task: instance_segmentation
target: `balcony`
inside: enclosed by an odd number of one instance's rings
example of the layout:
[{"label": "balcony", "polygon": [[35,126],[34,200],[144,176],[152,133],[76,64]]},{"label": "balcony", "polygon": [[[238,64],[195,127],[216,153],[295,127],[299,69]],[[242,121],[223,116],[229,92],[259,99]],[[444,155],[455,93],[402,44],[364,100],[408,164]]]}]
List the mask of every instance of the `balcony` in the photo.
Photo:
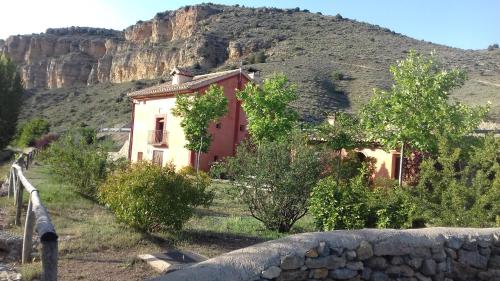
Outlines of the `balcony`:
[{"label": "balcony", "polygon": [[162,130],[151,130],[150,132],[149,130],[148,140],[148,144],[155,146],[162,146],[167,147],[168,145],[168,134],[166,131]]}]

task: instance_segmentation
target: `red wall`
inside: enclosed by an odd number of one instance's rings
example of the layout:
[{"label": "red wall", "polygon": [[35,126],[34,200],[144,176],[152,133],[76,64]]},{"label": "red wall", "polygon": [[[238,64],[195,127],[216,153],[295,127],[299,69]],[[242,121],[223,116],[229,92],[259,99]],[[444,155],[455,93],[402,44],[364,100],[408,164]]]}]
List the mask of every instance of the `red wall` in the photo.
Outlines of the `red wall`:
[{"label": "red wall", "polygon": [[[228,113],[220,119],[221,127],[216,129],[216,124],[214,123],[209,126],[209,131],[212,136],[212,140],[210,148],[208,152],[202,154],[200,161],[200,170],[209,171],[210,167],[214,161],[214,157],[217,156],[219,161],[224,159],[224,157],[233,156],[237,145],[246,137],[247,133],[246,127],[247,123],[246,117],[240,105],[236,98],[236,89],[243,89],[245,85],[249,80],[243,75],[236,75],[217,82],[218,85],[224,87],[224,92],[228,100]],[[195,159],[195,153],[192,153],[191,159],[191,163],[194,167]],[[208,86],[199,89],[198,92],[202,93],[208,89]],[[240,131],[240,125],[244,125],[244,131]]]}]

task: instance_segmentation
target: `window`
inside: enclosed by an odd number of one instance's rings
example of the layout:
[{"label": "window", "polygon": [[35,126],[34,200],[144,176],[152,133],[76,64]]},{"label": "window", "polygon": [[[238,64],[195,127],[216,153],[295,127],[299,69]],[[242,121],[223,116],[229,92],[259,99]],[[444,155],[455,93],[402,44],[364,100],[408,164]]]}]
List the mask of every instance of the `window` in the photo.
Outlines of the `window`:
[{"label": "window", "polygon": [[217,129],[220,129],[221,127],[221,123],[217,123],[216,126]]},{"label": "window", "polygon": [[150,131],[148,142],[150,144],[154,146],[159,146],[166,147],[168,143],[168,135],[166,131],[166,118],[167,117],[164,116],[160,117],[156,117],[155,119],[154,130]]},{"label": "window", "polygon": [[245,127],[247,126],[244,125],[240,125],[239,128],[240,131],[245,131]]},{"label": "window", "polygon": [[158,166],[163,166],[163,151],[157,150],[153,150],[153,164],[160,165]]},{"label": "window", "polygon": [[138,152],[137,157],[137,161],[142,161],[143,159],[143,152]]}]

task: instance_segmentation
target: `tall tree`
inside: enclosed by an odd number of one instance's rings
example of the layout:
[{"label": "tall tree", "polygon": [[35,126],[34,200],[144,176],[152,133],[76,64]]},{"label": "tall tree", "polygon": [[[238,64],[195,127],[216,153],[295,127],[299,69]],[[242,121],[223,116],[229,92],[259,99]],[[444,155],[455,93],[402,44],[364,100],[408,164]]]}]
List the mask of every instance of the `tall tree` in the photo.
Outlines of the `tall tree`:
[{"label": "tall tree", "polygon": [[176,106],[172,111],[173,115],[182,118],[181,123],[186,138],[188,142],[185,147],[193,151],[197,151],[197,158],[196,166],[197,170],[199,166],[199,159],[201,152],[208,152],[211,142],[211,136],[208,132],[208,127],[210,123],[217,120],[227,113],[228,103],[227,98],[225,97],[223,87],[218,87],[212,84],[204,94],[196,93],[193,95],[178,95],[176,101]]},{"label": "tall tree", "polygon": [[297,120],[298,116],[297,112],[288,105],[298,98],[295,85],[289,83],[287,77],[281,74],[277,74],[272,77],[264,80],[263,84],[259,86],[252,83],[248,83],[245,88],[237,93],[237,97],[242,101],[242,106],[248,119],[248,129],[253,139],[257,142],[264,140],[271,141],[282,139],[290,134]]},{"label": "tall tree", "polygon": [[0,149],[3,149],[11,140],[15,133],[18,115],[20,110],[21,102],[21,95],[23,90],[20,76],[16,70],[16,67],[9,58],[8,58],[0,54]]},{"label": "tall tree", "polygon": [[[368,104],[364,106],[361,112],[362,121],[368,137],[373,141],[377,141],[389,149],[401,148],[401,165],[404,158],[404,148],[411,148],[426,152],[436,152],[438,145],[438,135],[451,139],[456,139],[470,132],[477,127],[487,112],[487,107],[470,107],[457,102],[449,102],[449,95],[452,90],[463,85],[466,79],[466,73],[458,69],[444,70],[433,54],[427,57],[411,51],[406,59],[391,67],[389,71],[393,74],[394,86],[388,91],[375,89],[374,94]],[[400,183],[402,178],[402,172],[400,168]]]}]

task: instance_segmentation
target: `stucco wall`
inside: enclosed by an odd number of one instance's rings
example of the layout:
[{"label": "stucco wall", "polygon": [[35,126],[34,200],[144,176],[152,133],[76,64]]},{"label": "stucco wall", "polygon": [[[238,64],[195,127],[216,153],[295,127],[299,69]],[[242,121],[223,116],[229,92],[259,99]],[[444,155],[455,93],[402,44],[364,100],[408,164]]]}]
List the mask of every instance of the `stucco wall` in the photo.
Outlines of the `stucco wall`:
[{"label": "stucco wall", "polygon": [[[178,169],[189,165],[190,155],[190,151],[184,148],[185,142],[185,138],[184,133],[180,124],[181,119],[172,115],[171,109],[175,106],[175,97],[144,100],[136,101],[135,108],[135,113],[133,133],[133,141],[131,158],[132,162],[137,162],[138,151],[143,153],[143,160],[152,161],[153,155],[153,150],[159,150],[163,151],[163,165],[169,163],[173,163]],[[168,148],[155,147],[148,144],[148,136],[151,131],[155,129],[155,118],[159,115],[165,115],[167,124],[166,129],[168,133]]]},{"label": "stucco wall", "polygon": [[369,280],[373,281],[392,280],[441,280],[445,281],[458,280],[462,281],[481,280],[500,280],[500,228],[482,229],[452,228],[430,228],[411,230],[384,230],[368,229],[353,231],[339,231],[316,233],[306,233],[264,243],[228,253],[195,265],[152,280],[157,281],[180,281],[195,280],[205,281],[296,280]]},{"label": "stucco wall", "polygon": [[396,170],[394,169],[399,169],[399,167],[395,167],[396,164],[395,157],[400,154],[396,151],[392,150],[388,152],[382,149],[378,148],[366,148],[358,151],[369,157],[371,157],[376,159],[374,175],[372,176],[375,178],[394,178]]}]

